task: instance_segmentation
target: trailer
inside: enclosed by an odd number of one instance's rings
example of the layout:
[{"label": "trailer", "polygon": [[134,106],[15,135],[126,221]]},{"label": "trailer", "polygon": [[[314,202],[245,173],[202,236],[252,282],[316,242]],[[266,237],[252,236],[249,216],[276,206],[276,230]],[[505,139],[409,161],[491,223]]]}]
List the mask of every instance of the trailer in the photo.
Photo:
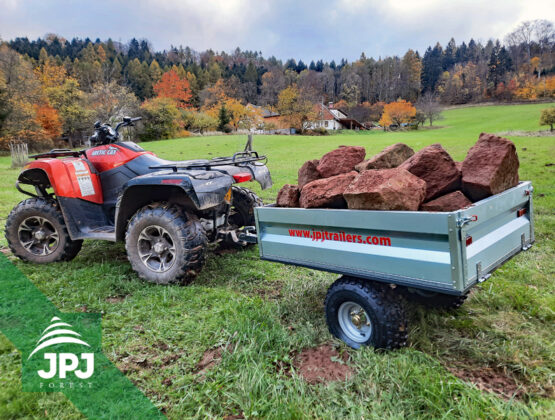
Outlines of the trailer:
[{"label": "trailer", "polygon": [[459,307],[473,286],[487,280],[493,271],[517,254],[530,248],[534,240],[534,227],[531,182],[525,181],[508,190],[480,201],[465,209],[451,212],[372,211],[364,210],[279,208],[273,205],[255,208],[257,240],[261,259],[341,274],[340,278],[329,287],[325,302],[326,322],[331,333],[354,349],[367,344],[379,348],[396,348],[405,345],[407,338],[407,324],[405,314],[405,298],[436,307]]}]

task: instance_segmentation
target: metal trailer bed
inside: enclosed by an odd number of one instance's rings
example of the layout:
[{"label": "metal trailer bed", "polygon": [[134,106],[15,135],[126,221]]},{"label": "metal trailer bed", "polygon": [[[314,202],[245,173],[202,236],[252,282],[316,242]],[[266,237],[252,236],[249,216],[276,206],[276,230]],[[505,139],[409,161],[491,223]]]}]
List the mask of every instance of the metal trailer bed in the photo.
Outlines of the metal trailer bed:
[{"label": "metal trailer bed", "polygon": [[[356,283],[358,288],[370,287],[378,290],[381,295],[389,295],[392,287],[385,287],[379,283],[399,285],[399,291],[410,292],[421,300],[453,303],[462,301],[472,286],[487,279],[494,270],[522,250],[527,250],[534,241],[534,229],[531,182],[526,181],[508,190],[478,202],[466,209],[450,212],[373,211],[359,210],[281,208],[273,206],[255,208],[260,257],[266,260],[312,268],[344,275],[343,284]],[[327,321],[331,331],[352,346],[357,347],[361,344],[371,344],[381,347],[396,347],[395,343],[383,346],[376,340],[355,344],[333,330],[329,317],[337,315],[329,311],[330,293],[334,292],[335,283],[330,288],[326,302]]]}]

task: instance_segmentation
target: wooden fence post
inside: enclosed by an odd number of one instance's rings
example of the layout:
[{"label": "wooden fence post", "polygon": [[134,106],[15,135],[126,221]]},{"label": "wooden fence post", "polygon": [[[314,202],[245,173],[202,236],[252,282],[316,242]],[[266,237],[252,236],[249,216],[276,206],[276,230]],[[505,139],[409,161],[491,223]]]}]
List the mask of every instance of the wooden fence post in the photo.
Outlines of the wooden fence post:
[{"label": "wooden fence post", "polygon": [[28,144],[20,141],[10,141],[10,148],[12,163],[12,168],[16,168],[24,166],[28,161]]}]

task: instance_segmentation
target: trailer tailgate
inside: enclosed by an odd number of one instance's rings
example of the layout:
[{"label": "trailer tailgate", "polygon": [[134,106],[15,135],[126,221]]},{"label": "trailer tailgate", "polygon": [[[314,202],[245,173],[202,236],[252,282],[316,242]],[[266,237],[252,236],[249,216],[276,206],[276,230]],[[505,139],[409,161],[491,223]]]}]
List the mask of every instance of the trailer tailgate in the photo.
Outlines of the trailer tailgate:
[{"label": "trailer tailgate", "polygon": [[458,217],[463,243],[468,245],[462,247],[462,263],[464,282],[466,287],[470,286],[478,281],[482,281],[487,278],[489,273],[518,252],[529,248],[534,239],[532,197],[532,187],[530,182],[522,182],[518,186],[479,202],[472,207],[458,212]]}]

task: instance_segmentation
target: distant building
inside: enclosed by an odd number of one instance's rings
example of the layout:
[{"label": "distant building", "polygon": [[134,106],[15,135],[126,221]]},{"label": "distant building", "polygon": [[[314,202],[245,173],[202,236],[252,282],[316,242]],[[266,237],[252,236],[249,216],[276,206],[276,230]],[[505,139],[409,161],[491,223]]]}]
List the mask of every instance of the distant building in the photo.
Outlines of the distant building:
[{"label": "distant building", "polygon": [[305,129],[316,129],[323,128],[329,130],[356,129],[367,129],[364,125],[355,119],[348,116],[346,112],[334,107],[333,103],[330,102],[328,107],[321,103],[314,105],[314,111],[316,115],[316,120],[305,123]]},{"label": "distant building", "polygon": [[270,109],[264,108],[264,107],[248,103],[247,106],[258,111],[261,116],[263,120],[264,127],[264,131],[278,131],[289,130],[289,126],[283,119],[279,113]]}]

